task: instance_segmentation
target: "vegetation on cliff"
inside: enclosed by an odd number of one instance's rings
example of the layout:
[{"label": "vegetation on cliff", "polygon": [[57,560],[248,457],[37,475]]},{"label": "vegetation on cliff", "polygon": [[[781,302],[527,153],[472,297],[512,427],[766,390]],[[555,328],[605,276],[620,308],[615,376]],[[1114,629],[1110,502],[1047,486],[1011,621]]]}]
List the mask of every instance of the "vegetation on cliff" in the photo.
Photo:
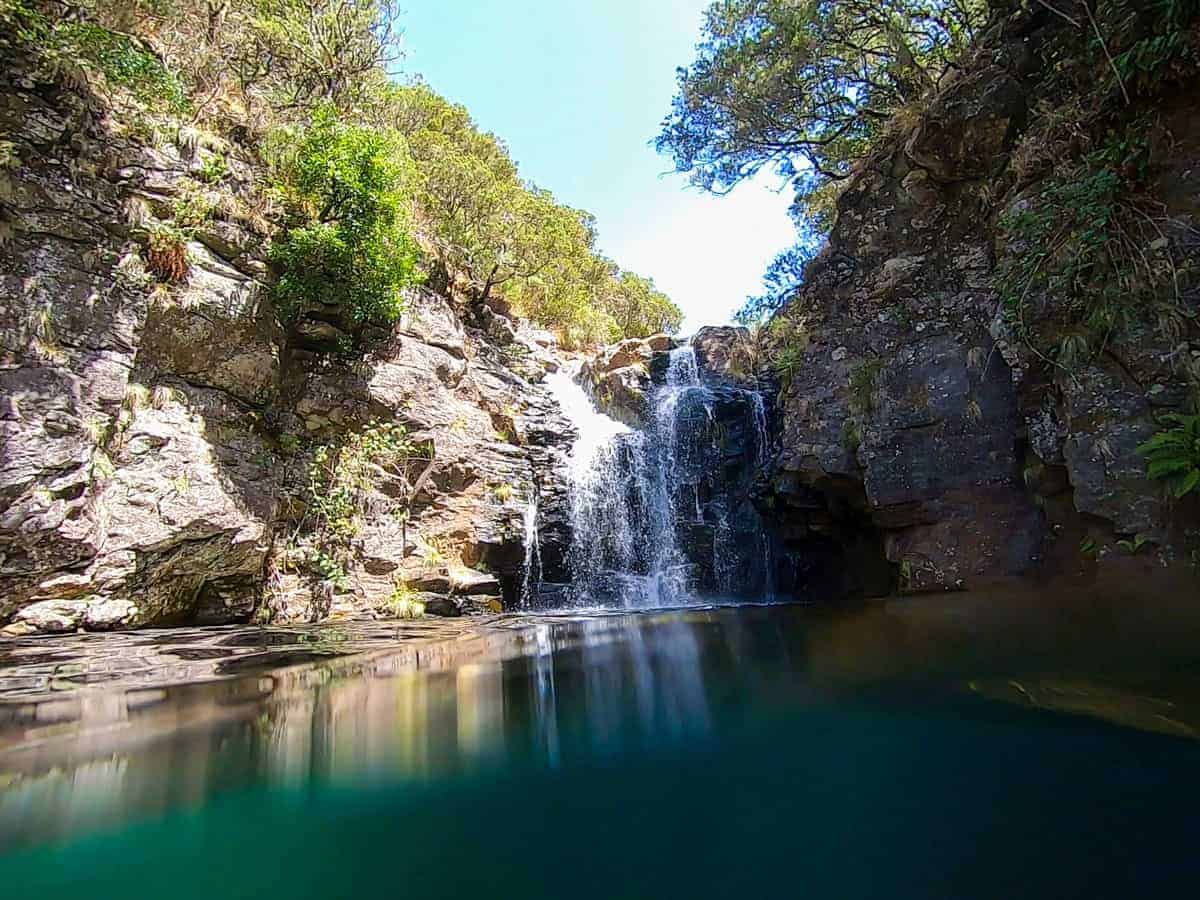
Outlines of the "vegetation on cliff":
[{"label": "vegetation on cliff", "polygon": [[[221,0],[87,0],[80,4],[1,0],[0,17],[53,67],[108,98],[117,119],[152,142],[158,134],[186,131],[208,150],[200,180],[219,181],[229,174],[220,148],[238,145],[271,172],[271,188],[262,191],[255,212],[277,228],[272,255],[280,274],[276,298],[283,323],[317,306],[325,320],[335,307],[339,326],[353,338],[368,324],[393,322],[401,310],[403,289],[423,278],[482,300],[500,292],[516,310],[575,344],[675,330],[683,318],[678,308],[648,281],[623,271],[597,252],[594,222],[588,214],[562,205],[548,192],[523,180],[502,141],[478,129],[465,109],[445,100],[419,81],[403,82],[393,76],[400,55],[398,11],[389,0],[254,0],[240,5]],[[150,254],[160,256],[163,281],[176,281],[186,274],[185,225],[156,238]]]},{"label": "vegetation on cliff", "polygon": [[[1140,555],[1139,565],[1167,568],[1198,555],[1195,413],[1200,411],[1200,249],[1196,181],[1200,144],[1195,105],[1200,79],[1200,3],[1195,0],[881,0],[875,3],[774,0],[723,0],[712,5],[695,62],[679,72],[679,91],[658,143],[698,185],[720,193],[759,173],[775,172],[795,191],[799,243],[778,259],[766,277],[766,291],[742,310],[781,386],[779,484],[792,477],[822,496],[826,514],[854,535],[883,534],[880,555],[896,569],[902,590],[956,589],[981,576],[1024,574],[1033,566],[1065,571]],[[845,507],[848,490],[868,513],[862,521]],[[807,525],[810,513],[799,505],[786,514]]]},{"label": "vegetation on cliff", "polygon": [[[1150,139],[1156,122],[1145,113],[1194,72],[1200,55],[1195,27],[1200,7],[1194,0],[887,0],[880,2],[793,2],[789,0],[723,0],[710,7],[695,62],[679,72],[679,90],[657,143],[695,183],[711,191],[724,192],[768,166],[790,182],[797,195],[793,213],[802,234],[798,246],[780,255],[767,274],[765,295],[749,300],[741,315],[748,322],[783,307],[802,282],[804,267],[833,225],[838,194],[852,174],[882,146],[908,137],[938,93],[998,47],[1012,17],[1042,17],[1050,27],[1047,37],[1027,46],[1038,74],[1033,112],[1006,172],[996,174],[987,188],[994,199],[1036,184],[1021,205],[999,218],[999,229],[1015,245],[1031,249],[1002,261],[997,280],[1011,319],[1050,365],[1093,357],[1129,318],[1148,315],[1177,334],[1184,325],[1174,296],[1186,281],[1175,237],[1168,234],[1149,191]],[[1035,287],[1061,296],[1061,314],[1043,318],[1038,332],[1024,310]]]}]

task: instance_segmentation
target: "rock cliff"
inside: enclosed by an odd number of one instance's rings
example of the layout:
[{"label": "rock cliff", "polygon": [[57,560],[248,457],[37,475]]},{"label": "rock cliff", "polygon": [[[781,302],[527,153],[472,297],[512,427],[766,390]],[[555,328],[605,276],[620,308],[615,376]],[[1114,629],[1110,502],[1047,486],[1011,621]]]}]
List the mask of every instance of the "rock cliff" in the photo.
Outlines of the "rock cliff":
[{"label": "rock cliff", "polygon": [[[1150,481],[1137,447],[1155,432],[1161,412],[1181,410],[1200,379],[1200,337],[1195,328],[1200,292],[1181,275],[1166,327],[1156,328],[1134,313],[1125,329],[1093,343],[1084,361],[1052,360],[1026,336],[1059,323],[1065,300],[1030,274],[1019,299],[1025,320],[1016,324],[998,286],[1005,269],[1038,249],[1014,240],[1004,225],[1053,182],[1037,153],[1051,154],[1045,132],[1054,110],[1078,99],[1053,93],[1054,40],[1065,24],[1042,8],[1013,16],[996,29],[911,123],[897,126],[841,189],[829,244],[808,267],[803,285],[762,341],[792,350],[780,371],[780,451],[774,463],[772,508],[794,554],[831,542],[840,550],[857,543],[869,557],[884,555],[902,591],[950,590],[1005,576],[1093,573],[1104,566],[1184,572],[1197,561],[1197,497],[1171,502],[1161,484]],[[1195,266],[1200,156],[1193,74],[1175,92],[1121,112],[1112,129],[1146,121],[1148,168],[1140,189],[1156,200],[1164,231],[1158,251],[1170,243],[1178,250],[1178,273]]]},{"label": "rock cliff", "polygon": [[[331,352],[338,336],[317,309],[284,329],[272,310],[264,248],[272,229],[250,158],[236,146],[221,146],[230,170],[213,181],[204,175],[205,139],[182,128],[149,138],[109,116],[104,104],[6,41],[0,129],[6,152],[0,166],[0,377],[3,381],[0,458],[0,619],[10,633],[245,621],[253,617],[295,621],[385,611],[399,584],[434,611],[455,615],[468,608],[517,602],[524,570],[526,511],[538,499],[542,567],[559,582],[567,542],[561,464],[570,429],[538,382],[559,364],[551,338],[486,307],[427,291],[415,292],[394,331],[374,336],[366,355],[352,360]],[[420,485],[400,485],[401,473],[365,479],[353,503],[384,515],[366,515],[331,561],[311,536],[314,460],[379,423],[396,424],[424,459]],[[167,280],[148,271],[146,234],[190,204],[206,211],[189,235],[183,278]]]}]

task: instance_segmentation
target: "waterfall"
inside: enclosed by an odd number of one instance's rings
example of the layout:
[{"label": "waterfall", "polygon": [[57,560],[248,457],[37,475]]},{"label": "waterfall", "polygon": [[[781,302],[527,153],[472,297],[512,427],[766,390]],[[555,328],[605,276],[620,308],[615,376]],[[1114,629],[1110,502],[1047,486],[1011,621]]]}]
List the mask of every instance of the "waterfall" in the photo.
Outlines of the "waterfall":
[{"label": "waterfall", "polygon": [[[747,477],[768,458],[765,404],[757,392],[726,386],[708,386],[703,381],[694,348],[688,345],[670,351],[664,375],[649,397],[649,413],[644,429],[634,430],[601,413],[565,369],[546,379],[548,386],[579,433],[570,458],[570,521],[573,539],[568,554],[572,605],[638,609],[686,605],[702,594],[761,596],[768,584],[767,561],[758,533],[748,540],[747,534],[761,525],[746,496],[731,497],[727,484],[731,477]],[[749,455],[730,459],[731,428],[736,430]]]},{"label": "waterfall", "polygon": [[527,608],[531,605],[541,579],[542,564],[538,531],[538,498],[535,488],[526,507],[523,517],[524,571],[520,600],[521,608]]}]

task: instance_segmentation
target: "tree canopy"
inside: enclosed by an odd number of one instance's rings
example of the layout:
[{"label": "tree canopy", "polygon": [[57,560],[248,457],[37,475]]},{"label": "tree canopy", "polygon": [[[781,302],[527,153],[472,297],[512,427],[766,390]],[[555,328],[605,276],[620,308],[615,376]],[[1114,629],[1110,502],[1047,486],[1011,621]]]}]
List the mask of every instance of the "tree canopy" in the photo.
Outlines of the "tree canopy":
[{"label": "tree canopy", "polygon": [[695,62],[678,70],[678,90],[655,145],[671,156],[680,172],[689,173],[697,186],[724,193],[769,165],[807,191],[825,179],[841,179],[896,110],[930,91],[950,61],[962,50],[986,15],[986,0],[717,0],[707,11]]},{"label": "tree canopy", "polygon": [[409,218],[404,196],[413,179],[413,167],[399,134],[344,123],[331,105],[319,107],[278,166],[280,193],[290,213],[290,226],[273,244],[271,254],[282,270],[275,293],[285,318],[314,306],[337,306],[346,324],[356,326],[372,322],[391,323],[402,311],[402,290],[416,282],[417,248],[409,233]]},{"label": "tree canopy", "polygon": [[779,307],[798,283],[805,264],[828,229],[838,185],[900,110],[927,97],[988,16],[988,0],[716,0],[706,12],[701,40],[691,66],[677,70],[678,89],[655,145],[695,184],[713,193],[725,193],[766,168],[791,184],[797,196],[792,213],[802,234],[797,246],[779,255],[764,278],[765,294],[749,300],[738,316],[752,322]]},{"label": "tree canopy", "polygon": [[589,213],[559,204],[549,192],[522,180],[502,141],[478,129],[465,108],[448,102],[421,82],[389,87],[377,113],[382,125],[396,128],[406,139],[417,168],[416,204],[419,210],[419,232],[441,274],[463,285],[483,299],[498,291],[534,322],[558,330],[570,344],[646,335],[659,330],[676,330],[682,322],[682,312],[649,282],[621,269],[597,254],[595,220]]}]

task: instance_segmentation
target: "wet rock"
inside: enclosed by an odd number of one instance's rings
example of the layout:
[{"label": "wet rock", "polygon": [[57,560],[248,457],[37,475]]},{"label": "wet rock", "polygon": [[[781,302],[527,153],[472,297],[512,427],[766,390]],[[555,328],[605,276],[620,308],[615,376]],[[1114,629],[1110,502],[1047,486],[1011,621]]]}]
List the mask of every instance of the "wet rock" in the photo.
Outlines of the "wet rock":
[{"label": "wet rock", "polygon": [[611,417],[633,427],[639,427],[644,424],[649,413],[648,396],[653,386],[648,370],[640,364],[603,373],[591,383],[591,394],[598,407]]},{"label": "wet rock", "polygon": [[423,593],[418,595],[418,599],[423,603],[426,614],[432,616],[454,618],[460,617],[470,612],[470,607],[464,599],[438,594]]},{"label": "wet rock", "polygon": [[136,622],[138,612],[136,604],[129,600],[110,597],[108,598],[98,598],[88,603],[84,621],[85,628],[90,631],[104,631],[113,630],[128,626]]},{"label": "wet rock", "polygon": [[1137,453],[1137,447],[1158,430],[1151,405],[1142,390],[1122,372],[1093,365],[1062,380],[1060,387],[1063,394],[1067,433],[1063,446],[1063,455],[1073,488],[1075,505],[1079,511],[1111,521],[1117,533],[1126,534],[1161,531],[1169,515],[1163,494],[1147,477],[1145,460]]},{"label": "wet rock", "polygon": [[471,570],[457,570],[451,573],[450,583],[453,593],[466,596],[483,595],[499,595],[502,589],[499,579],[493,574]]}]

